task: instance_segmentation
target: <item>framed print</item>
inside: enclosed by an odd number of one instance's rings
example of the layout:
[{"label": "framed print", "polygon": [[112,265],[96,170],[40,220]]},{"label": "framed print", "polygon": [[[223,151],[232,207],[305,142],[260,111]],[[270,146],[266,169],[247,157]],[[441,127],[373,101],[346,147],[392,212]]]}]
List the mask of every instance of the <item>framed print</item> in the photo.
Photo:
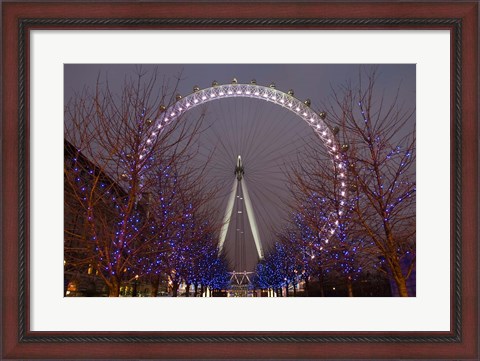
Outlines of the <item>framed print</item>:
[{"label": "framed print", "polygon": [[[478,2],[291,2],[66,2],[10,1],[2,6],[2,290],[2,358],[7,359],[202,359],[478,359],[478,151]],[[393,119],[384,132],[403,124],[410,126],[408,134],[393,133],[403,143],[385,153],[385,162],[400,155],[399,167],[388,194],[397,194],[381,210],[386,173],[377,173],[374,191],[368,165],[379,170],[373,149],[383,143],[371,131],[382,127],[372,106],[387,103],[389,91],[400,101],[385,112]],[[174,163],[198,155],[211,159],[210,175],[225,164],[227,175],[215,232],[205,209],[218,190],[212,186],[207,196],[197,197],[203,184],[189,163]],[[287,168],[297,190],[289,193],[301,201],[287,231],[268,234],[261,222],[283,218],[280,187],[271,180],[280,168]],[[326,153],[314,153],[306,134],[294,132],[275,107],[304,120],[306,128],[322,140]],[[380,208],[382,230],[400,229],[402,243],[379,241],[369,219]],[[386,97],[377,102],[372,91],[354,93],[354,84],[365,86],[377,70],[389,81],[380,84]],[[195,253],[191,268],[203,262],[211,272],[198,281],[184,261]],[[315,180],[313,168],[324,155],[334,170]],[[145,79],[164,79],[163,88],[136,86],[129,74]],[[180,123],[186,111],[204,121],[189,139],[190,123]],[[278,160],[281,153],[295,155],[279,165],[258,162],[262,151]],[[292,147],[294,137],[302,140],[307,157],[300,160]],[[289,270],[277,268],[283,258],[298,260]],[[357,213],[356,226],[346,227],[349,209]],[[240,98],[268,105],[263,111],[248,103],[242,108]],[[267,128],[256,123],[263,115],[276,118]],[[216,147],[233,156],[233,163],[215,155]],[[270,189],[255,189],[255,168],[259,177]],[[362,265],[348,263],[363,248]],[[390,221],[398,206],[404,203],[400,220]],[[182,203],[165,203],[167,190]],[[100,122],[120,114],[125,123]],[[246,135],[225,135],[234,125]],[[225,249],[235,249],[234,258],[220,257]],[[254,254],[255,264],[246,267],[246,253]],[[71,231],[71,224],[82,224],[84,234]],[[143,105],[150,96],[160,99],[153,106]],[[214,107],[214,99],[225,98],[225,107]],[[74,210],[83,206],[86,214],[78,219]],[[332,198],[317,195],[333,188]],[[217,138],[201,138],[209,129]],[[239,151],[229,145],[249,143]],[[333,274],[345,276],[340,286]],[[317,274],[308,275],[312,261]],[[155,163],[155,178],[147,176]],[[199,154],[186,149],[193,143]],[[122,83],[121,97],[114,91]],[[91,211],[102,200],[99,212]],[[272,209],[263,206],[273,199]],[[210,113],[217,123],[208,123]],[[98,239],[113,239],[108,245]],[[246,250],[245,237],[252,239]],[[247,114],[240,122],[236,114]],[[412,110],[400,111],[405,104]],[[265,241],[277,237],[281,242]]]}]

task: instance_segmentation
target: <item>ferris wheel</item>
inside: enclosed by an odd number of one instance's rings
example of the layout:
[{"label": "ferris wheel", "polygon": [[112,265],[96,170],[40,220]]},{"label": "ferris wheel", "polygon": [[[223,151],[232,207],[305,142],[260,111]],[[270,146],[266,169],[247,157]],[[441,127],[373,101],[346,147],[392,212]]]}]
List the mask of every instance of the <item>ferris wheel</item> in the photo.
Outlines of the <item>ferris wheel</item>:
[{"label": "ferris wheel", "polygon": [[[219,237],[219,251],[230,253],[235,272],[253,268],[258,259],[263,259],[264,249],[272,240],[275,230],[286,219],[285,185],[286,179],[285,172],[289,165],[298,161],[298,148],[312,141],[321,142],[326,154],[331,160],[332,170],[340,180],[346,178],[346,169],[341,150],[341,146],[336,138],[337,129],[328,126],[325,112],[313,110],[309,99],[301,100],[296,98],[293,89],[286,92],[277,89],[274,83],[264,86],[257,84],[255,79],[248,83],[239,83],[235,78],[228,84],[220,84],[214,80],[209,87],[203,89],[195,85],[192,92],[185,96],[177,95],[176,100],[171,106],[163,108],[161,115],[152,125],[150,136],[146,139],[143,154],[148,154],[149,146],[164,128],[181,117],[196,111],[204,111],[209,123],[208,129],[199,140],[200,154],[212,156],[207,175],[220,182],[224,191],[217,194],[216,202],[222,216],[222,227]],[[346,199],[346,181],[341,181],[339,194]],[[246,254],[256,254],[256,259],[248,265],[244,258]],[[238,176],[244,184],[240,190],[235,180]],[[240,178],[237,165],[240,160],[242,168],[242,173]],[[236,198],[243,198],[243,205],[235,204]],[[248,244],[237,239],[251,239]],[[233,189],[230,183],[234,180]]]}]

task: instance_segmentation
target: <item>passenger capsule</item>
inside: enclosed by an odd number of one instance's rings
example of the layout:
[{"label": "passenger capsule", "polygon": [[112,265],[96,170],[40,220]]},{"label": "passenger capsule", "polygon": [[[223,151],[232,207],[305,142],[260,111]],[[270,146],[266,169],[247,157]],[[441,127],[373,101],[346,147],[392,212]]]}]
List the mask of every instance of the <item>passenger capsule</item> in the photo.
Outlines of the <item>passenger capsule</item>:
[{"label": "passenger capsule", "polygon": [[215,87],[219,85],[217,81],[213,81],[212,83],[212,87]]},{"label": "passenger capsule", "polygon": [[193,92],[198,92],[200,89],[196,84],[193,88]]},{"label": "passenger capsule", "polygon": [[332,128],[332,132],[335,136],[336,135],[339,133],[339,128],[335,126],[335,127]]},{"label": "passenger capsule", "polygon": [[288,92],[288,95],[293,96],[294,94],[294,92],[291,88]]},{"label": "passenger capsule", "polygon": [[121,175],[121,178],[124,180],[128,180],[129,177],[128,174],[124,173]]},{"label": "passenger capsule", "polygon": [[153,122],[153,120],[149,118],[146,119],[146,124],[149,125],[151,125]]},{"label": "passenger capsule", "polygon": [[306,99],[304,102],[305,105],[309,107],[310,107],[311,103],[311,100],[310,99]]},{"label": "passenger capsule", "polygon": [[236,78],[233,78],[231,83],[233,84],[237,84],[238,82]]},{"label": "passenger capsule", "polygon": [[275,89],[276,87],[274,83],[271,83],[269,86],[270,88]]},{"label": "passenger capsule", "polygon": [[319,115],[322,120],[325,120],[326,118],[326,112],[320,112]]},{"label": "passenger capsule", "polygon": [[166,109],[167,108],[163,105],[159,105],[161,106],[159,108],[160,112],[164,112]]},{"label": "passenger capsule", "polygon": [[179,94],[176,95],[176,100],[178,101],[182,99],[182,96]]},{"label": "passenger capsule", "polygon": [[348,151],[349,147],[349,145],[347,144],[343,144],[341,147],[341,151],[344,152]]},{"label": "passenger capsule", "polygon": [[253,85],[257,84],[256,80],[254,79],[252,79],[250,83],[251,84]]}]

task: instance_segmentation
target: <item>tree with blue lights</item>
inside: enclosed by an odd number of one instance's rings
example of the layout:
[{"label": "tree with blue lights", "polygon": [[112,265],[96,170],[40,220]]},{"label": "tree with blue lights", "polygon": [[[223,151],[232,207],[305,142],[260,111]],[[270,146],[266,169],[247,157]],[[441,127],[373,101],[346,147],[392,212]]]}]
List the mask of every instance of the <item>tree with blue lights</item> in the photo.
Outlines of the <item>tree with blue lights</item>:
[{"label": "tree with blue lights", "polygon": [[[315,193],[320,201],[313,209],[323,213],[324,222],[318,222],[314,213],[301,208],[302,200],[297,208],[306,220],[308,225],[318,233],[323,244],[316,245],[325,248],[328,240],[329,255],[348,277],[354,277],[364,267],[376,267],[377,271],[385,272],[395,283],[400,296],[408,296],[407,280],[415,269],[415,196],[416,192],[415,171],[415,111],[402,106],[398,98],[398,92],[389,97],[378,92],[375,85],[378,75],[375,68],[361,71],[357,85],[351,82],[332,90],[332,98],[323,104],[328,115],[327,120],[336,134],[336,141],[342,152],[342,164],[346,174],[345,179],[336,177],[339,171],[330,166],[329,156],[318,149],[313,149],[308,160],[294,169],[291,181],[297,199],[310,199]],[[338,195],[340,182],[347,182],[348,198],[343,204]]]},{"label": "tree with blue lights", "polygon": [[[68,102],[65,108],[65,165],[64,169],[66,209],[65,246],[65,266],[94,275],[102,279],[108,287],[110,296],[117,297],[122,284],[144,279],[150,271],[143,262],[139,268],[139,261],[144,254],[165,245],[155,245],[157,225],[151,212],[158,200],[154,195],[159,167],[166,164],[186,163],[190,156],[189,146],[201,127],[202,121],[186,122],[183,118],[161,129],[153,126],[168,106],[174,102],[175,89],[171,89],[157,80],[157,73],[144,73],[140,67],[136,76],[125,80],[121,91],[115,92],[99,77],[94,90],[86,89]],[[70,219],[77,219],[72,229]]]},{"label": "tree with blue lights", "polygon": [[344,142],[351,145],[347,153],[350,175],[355,181],[357,195],[354,199],[354,208],[358,222],[365,236],[373,242],[379,252],[379,259],[384,263],[383,268],[394,281],[400,296],[408,296],[407,281],[415,268],[416,200],[415,161],[415,110],[402,107],[398,99],[398,95],[387,101],[383,94],[379,94],[375,85],[378,75],[374,69],[362,75],[357,87],[348,87],[335,94],[334,101],[341,113],[332,111],[332,118],[341,126]]},{"label": "tree with blue lights", "polygon": [[279,248],[276,243],[266,253],[264,259],[259,262],[256,267],[255,278],[254,276],[253,283],[255,288],[264,289],[270,289],[274,291],[277,296],[281,296],[281,289],[284,285],[284,281],[285,276],[283,271],[283,267],[277,262],[280,256],[277,251],[280,247]]}]

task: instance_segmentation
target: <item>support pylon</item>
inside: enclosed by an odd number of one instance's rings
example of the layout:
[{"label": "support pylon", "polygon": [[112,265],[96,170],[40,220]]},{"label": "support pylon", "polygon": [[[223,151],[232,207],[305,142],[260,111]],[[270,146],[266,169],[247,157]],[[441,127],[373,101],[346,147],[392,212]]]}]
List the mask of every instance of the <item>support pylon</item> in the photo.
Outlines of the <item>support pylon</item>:
[{"label": "support pylon", "polygon": [[243,199],[239,196],[238,202],[244,201],[246,211],[250,227],[254,240],[259,259],[263,259],[264,255],[261,241],[250,197],[244,175],[245,173],[240,154],[238,156],[234,173],[235,177],[234,181],[227,205],[227,206],[220,233],[219,244],[219,252],[222,252],[227,232],[230,225],[233,213],[235,199],[237,195],[241,194],[243,195]]}]

